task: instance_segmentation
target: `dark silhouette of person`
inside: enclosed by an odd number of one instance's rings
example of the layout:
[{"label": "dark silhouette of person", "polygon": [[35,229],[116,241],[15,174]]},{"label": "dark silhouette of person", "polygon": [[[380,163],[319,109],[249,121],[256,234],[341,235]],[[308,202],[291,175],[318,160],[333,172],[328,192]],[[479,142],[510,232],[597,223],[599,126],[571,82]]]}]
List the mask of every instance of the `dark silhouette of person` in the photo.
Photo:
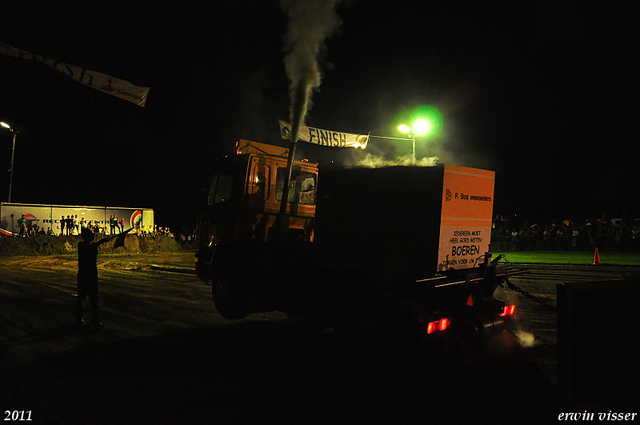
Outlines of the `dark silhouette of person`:
[{"label": "dark silhouette of person", "polygon": [[27,231],[27,221],[24,214],[17,220],[19,228],[19,235],[20,237],[24,237],[28,236]]},{"label": "dark silhouette of person", "polygon": [[77,286],[78,290],[76,306],[76,320],[78,325],[83,325],[84,302],[88,294],[91,303],[92,317],[92,325],[97,329],[105,328],[101,320],[101,309],[100,305],[97,263],[98,247],[104,243],[113,239],[111,238],[105,238],[97,242],[93,242],[94,238],[94,233],[90,229],[86,228],[81,230],[82,241],[78,243],[78,265]]}]

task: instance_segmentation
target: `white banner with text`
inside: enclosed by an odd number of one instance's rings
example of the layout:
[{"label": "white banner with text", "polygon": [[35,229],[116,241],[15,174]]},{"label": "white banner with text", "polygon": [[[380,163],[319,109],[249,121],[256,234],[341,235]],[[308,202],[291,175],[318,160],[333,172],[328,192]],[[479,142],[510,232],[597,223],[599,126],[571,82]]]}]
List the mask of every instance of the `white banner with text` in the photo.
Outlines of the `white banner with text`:
[{"label": "white banner with text", "polygon": [[[366,148],[369,139],[368,135],[344,133],[336,131],[319,129],[305,126],[300,128],[298,136],[298,140],[323,146],[335,147],[358,148]],[[282,138],[286,140],[290,140],[291,124],[280,120],[279,121]]]},{"label": "white banner with text", "polygon": [[94,71],[89,70],[25,51],[5,44],[0,43],[0,53],[12,57],[37,61],[45,64],[67,76],[85,85],[108,94],[115,96],[133,103],[144,108],[150,88],[136,86],[127,81]]}]

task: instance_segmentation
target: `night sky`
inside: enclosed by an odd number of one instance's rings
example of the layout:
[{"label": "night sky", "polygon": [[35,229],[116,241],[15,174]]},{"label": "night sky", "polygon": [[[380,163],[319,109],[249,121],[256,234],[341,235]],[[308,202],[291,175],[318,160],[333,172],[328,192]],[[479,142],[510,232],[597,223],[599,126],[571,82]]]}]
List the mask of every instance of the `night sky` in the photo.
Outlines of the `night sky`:
[{"label": "night sky", "polygon": [[[640,219],[639,129],[640,109],[638,34],[631,11],[618,6],[570,1],[505,2],[383,1],[343,1],[335,8],[342,23],[321,48],[318,59],[323,81],[313,97],[306,125],[353,133],[401,137],[396,127],[421,106],[436,107],[444,117],[439,132],[417,140],[417,157],[438,156],[441,162],[496,170],[496,213],[543,220],[608,216]],[[133,2],[125,8],[104,4],[6,1],[0,19],[0,43],[152,88],[145,108],[87,87],[40,63],[0,55],[0,120],[25,128],[17,137],[12,202],[141,207],[155,208],[158,225],[194,227],[198,194],[214,157],[230,153],[239,138],[286,145],[280,138],[277,119],[289,120],[290,97],[284,63],[288,17],[276,1],[238,1],[226,2],[183,2],[170,7],[161,2]],[[411,152],[411,143],[373,138],[365,152],[298,144],[299,153],[312,160],[354,161],[368,153],[391,160]],[[0,128],[0,200],[7,201],[12,134]]]}]

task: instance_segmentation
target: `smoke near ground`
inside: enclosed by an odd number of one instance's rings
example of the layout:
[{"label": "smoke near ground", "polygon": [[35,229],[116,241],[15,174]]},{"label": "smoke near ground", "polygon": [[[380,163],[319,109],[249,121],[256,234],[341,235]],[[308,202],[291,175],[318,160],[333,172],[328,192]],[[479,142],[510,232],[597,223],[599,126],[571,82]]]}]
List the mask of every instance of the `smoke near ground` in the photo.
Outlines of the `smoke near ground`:
[{"label": "smoke near ground", "polygon": [[434,166],[438,163],[439,159],[437,156],[421,158],[416,158],[415,162],[411,154],[400,156],[392,160],[387,159],[382,156],[378,156],[370,154],[366,154],[365,157],[348,164],[347,165],[359,166],[373,168],[392,166],[407,166],[430,167]]},{"label": "smoke near ground", "polygon": [[518,329],[515,331],[515,335],[519,338],[520,342],[520,344],[524,347],[532,347],[536,345],[537,343],[535,336],[533,333],[526,331],[522,329]]}]

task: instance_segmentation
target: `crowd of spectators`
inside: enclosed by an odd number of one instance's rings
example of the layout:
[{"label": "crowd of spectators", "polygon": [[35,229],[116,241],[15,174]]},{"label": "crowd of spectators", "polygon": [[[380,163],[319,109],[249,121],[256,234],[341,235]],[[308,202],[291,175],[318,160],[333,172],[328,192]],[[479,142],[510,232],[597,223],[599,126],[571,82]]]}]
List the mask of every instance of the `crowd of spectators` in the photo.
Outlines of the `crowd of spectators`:
[{"label": "crowd of spectators", "polygon": [[570,220],[566,220],[559,222],[540,224],[536,223],[511,226],[500,221],[494,222],[494,228],[492,232],[492,249],[498,251],[556,250],[560,251],[581,250],[593,250],[597,248],[601,251],[640,252],[640,220],[625,221],[620,219],[600,219],[598,220],[586,220],[582,222],[574,222]]},{"label": "crowd of spectators", "polygon": [[[49,226],[45,229],[39,225],[37,220],[26,220],[23,215],[18,221],[19,232],[18,236],[22,237],[45,236],[65,236],[80,235],[82,229],[87,228],[91,230],[96,234],[107,235],[115,235],[125,231],[125,222],[123,218],[119,220],[117,216],[111,216],[108,223],[90,220],[86,221],[84,217],[78,219],[77,215],[62,216],[57,222],[56,231]],[[149,236],[154,237],[158,235],[162,235],[175,237],[169,228],[156,225],[147,230],[144,225],[134,226],[133,233],[139,236]],[[46,224],[51,224],[49,220]]]},{"label": "crowd of spectators", "polygon": [[149,236],[154,237],[158,235],[163,235],[173,237],[175,237],[168,227],[160,227],[156,225],[150,229],[146,229],[144,225],[139,228],[135,229],[136,234],[139,236]]}]

